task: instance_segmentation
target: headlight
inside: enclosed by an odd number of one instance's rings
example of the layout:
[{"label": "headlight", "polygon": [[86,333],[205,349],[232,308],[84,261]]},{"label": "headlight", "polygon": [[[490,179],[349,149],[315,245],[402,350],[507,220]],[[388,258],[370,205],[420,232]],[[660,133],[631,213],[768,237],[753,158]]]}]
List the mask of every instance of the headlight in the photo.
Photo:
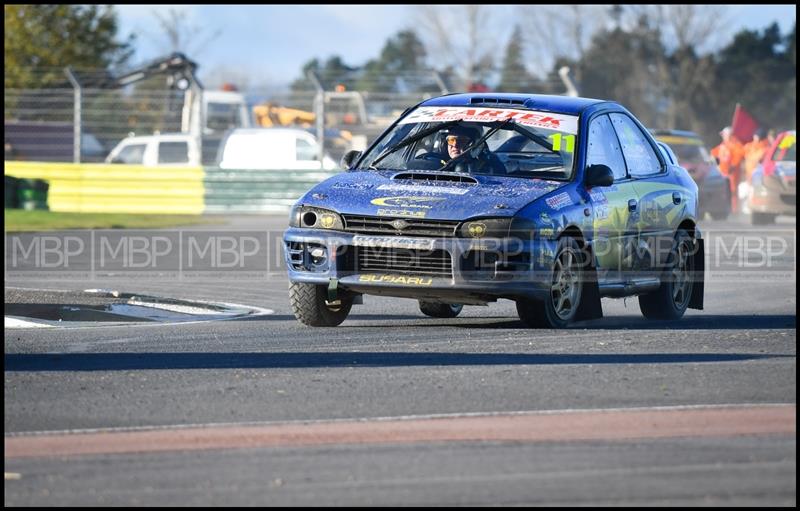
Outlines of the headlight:
[{"label": "headlight", "polygon": [[290,215],[289,223],[291,227],[316,228],[336,230],[344,230],[343,220],[339,214],[330,210],[308,206],[299,205],[292,208]]},{"label": "headlight", "polygon": [[511,218],[503,218],[501,219],[493,218],[487,219],[479,219],[467,221],[461,224],[459,231],[460,237],[469,238],[505,238],[508,236],[511,223]]}]

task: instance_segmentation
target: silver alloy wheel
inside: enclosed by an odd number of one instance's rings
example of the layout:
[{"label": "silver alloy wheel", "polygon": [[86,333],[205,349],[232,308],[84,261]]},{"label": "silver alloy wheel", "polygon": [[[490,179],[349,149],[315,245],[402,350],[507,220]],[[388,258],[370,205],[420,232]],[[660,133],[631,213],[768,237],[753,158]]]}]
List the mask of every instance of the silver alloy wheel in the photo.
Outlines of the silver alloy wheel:
[{"label": "silver alloy wheel", "polygon": [[672,269],[673,289],[672,296],[674,304],[677,308],[682,309],[689,299],[691,295],[692,282],[690,276],[689,248],[687,243],[683,242],[678,245],[676,257],[676,263]]},{"label": "silver alloy wheel", "polygon": [[551,297],[555,313],[561,319],[569,319],[574,313],[579,303],[582,291],[581,270],[578,264],[578,259],[571,248],[566,248],[559,255],[555,262],[554,268],[553,281],[551,288]]}]

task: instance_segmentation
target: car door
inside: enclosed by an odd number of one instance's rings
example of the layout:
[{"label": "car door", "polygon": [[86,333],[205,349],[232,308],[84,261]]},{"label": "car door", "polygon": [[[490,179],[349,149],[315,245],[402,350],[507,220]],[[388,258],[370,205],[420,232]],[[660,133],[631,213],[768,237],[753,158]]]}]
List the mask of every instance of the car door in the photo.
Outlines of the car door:
[{"label": "car door", "polygon": [[613,113],[610,117],[615,130],[618,135],[630,178],[639,198],[637,208],[636,223],[630,227],[637,232],[626,252],[630,258],[630,269],[633,273],[643,276],[654,276],[666,261],[671,249],[676,223],[681,217],[681,208],[685,208],[688,195],[674,184],[674,180],[666,172],[666,160],[640,127],[627,114]]},{"label": "car door", "polygon": [[627,272],[633,268],[631,256],[627,251],[638,235],[638,194],[628,173],[620,143],[607,113],[593,118],[589,123],[588,130],[586,163],[587,167],[594,164],[603,164],[611,168],[614,178],[613,185],[606,187],[598,187],[588,190],[592,202],[594,235],[594,249],[598,271],[598,281],[607,283],[624,282],[628,280]]}]

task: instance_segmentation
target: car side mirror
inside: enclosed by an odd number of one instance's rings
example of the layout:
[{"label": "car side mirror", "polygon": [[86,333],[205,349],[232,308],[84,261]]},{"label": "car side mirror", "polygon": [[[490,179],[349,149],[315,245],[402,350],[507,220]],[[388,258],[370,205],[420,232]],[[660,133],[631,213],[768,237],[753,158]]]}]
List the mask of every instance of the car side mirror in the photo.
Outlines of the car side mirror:
[{"label": "car side mirror", "polygon": [[589,166],[586,170],[585,184],[587,188],[590,188],[600,186],[611,186],[614,181],[613,171],[606,165],[602,164],[594,164]]},{"label": "car side mirror", "polygon": [[352,165],[361,155],[362,151],[355,150],[351,150],[343,155],[340,163],[342,167],[346,169],[350,169]]}]

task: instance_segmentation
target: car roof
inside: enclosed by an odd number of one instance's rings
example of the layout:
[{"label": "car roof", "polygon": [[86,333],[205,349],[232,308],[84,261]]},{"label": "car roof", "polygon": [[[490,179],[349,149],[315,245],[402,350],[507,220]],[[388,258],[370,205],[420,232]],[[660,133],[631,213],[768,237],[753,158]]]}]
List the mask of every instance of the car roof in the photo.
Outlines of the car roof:
[{"label": "car roof", "polygon": [[650,129],[650,131],[655,137],[662,136],[672,136],[683,137],[700,138],[695,132],[686,130],[668,129]]},{"label": "car roof", "polygon": [[426,100],[419,106],[473,106],[515,108],[523,108],[575,115],[579,115],[585,108],[608,101],[586,98],[555,95],[506,93],[499,92],[491,93],[486,93],[455,93]]}]

